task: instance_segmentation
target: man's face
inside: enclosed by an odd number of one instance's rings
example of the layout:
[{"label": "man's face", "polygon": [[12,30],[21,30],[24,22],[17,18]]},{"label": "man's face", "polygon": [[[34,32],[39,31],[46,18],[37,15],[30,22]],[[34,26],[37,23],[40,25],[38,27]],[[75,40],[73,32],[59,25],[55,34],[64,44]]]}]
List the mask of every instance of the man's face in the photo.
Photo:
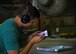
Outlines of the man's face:
[{"label": "man's face", "polygon": [[29,22],[24,24],[23,22],[22,24],[22,28],[25,29],[31,28],[31,27],[36,25],[38,21],[38,19],[36,18],[29,21]]}]

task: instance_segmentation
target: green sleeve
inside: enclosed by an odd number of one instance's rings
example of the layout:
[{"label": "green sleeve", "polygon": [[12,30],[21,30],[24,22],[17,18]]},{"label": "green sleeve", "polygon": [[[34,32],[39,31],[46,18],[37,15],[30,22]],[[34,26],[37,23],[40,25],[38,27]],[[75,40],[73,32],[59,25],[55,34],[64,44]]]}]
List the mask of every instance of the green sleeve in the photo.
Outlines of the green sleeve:
[{"label": "green sleeve", "polygon": [[6,31],[2,32],[3,34],[3,39],[6,50],[18,50],[19,48],[18,38],[17,35],[16,31],[12,30],[14,31]]}]

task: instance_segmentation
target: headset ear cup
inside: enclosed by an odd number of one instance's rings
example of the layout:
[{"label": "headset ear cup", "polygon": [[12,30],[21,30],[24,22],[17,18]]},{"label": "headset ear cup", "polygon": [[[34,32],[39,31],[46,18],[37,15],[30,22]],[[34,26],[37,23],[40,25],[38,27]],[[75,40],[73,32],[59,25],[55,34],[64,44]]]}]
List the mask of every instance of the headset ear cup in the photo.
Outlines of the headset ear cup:
[{"label": "headset ear cup", "polygon": [[25,16],[24,14],[21,18],[21,22],[24,23],[28,23],[30,21],[30,17],[27,13]]}]

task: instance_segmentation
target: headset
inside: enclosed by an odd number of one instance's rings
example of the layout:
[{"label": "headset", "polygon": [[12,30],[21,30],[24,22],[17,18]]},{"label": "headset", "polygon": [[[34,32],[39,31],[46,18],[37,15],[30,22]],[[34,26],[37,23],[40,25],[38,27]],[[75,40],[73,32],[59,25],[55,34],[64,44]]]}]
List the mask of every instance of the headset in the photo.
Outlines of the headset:
[{"label": "headset", "polygon": [[30,20],[30,16],[27,12],[27,14],[22,15],[21,20],[22,23],[28,23]]},{"label": "headset", "polygon": [[27,9],[22,12],[25,12],[26,10],[26,13],[21,14],[21,22],[24,23],[28,23],[30,20],[30,15],[28,7],[25,8]]},{"label": "headset", "polygon": [[[31,15],[28,8],[27,9],[26,13],[20,14],[21,20],[21,22],[25,24],[29,22],[31,19]],[[41,30],[41,21],[39,16],[38,21],[38,30]]]}]

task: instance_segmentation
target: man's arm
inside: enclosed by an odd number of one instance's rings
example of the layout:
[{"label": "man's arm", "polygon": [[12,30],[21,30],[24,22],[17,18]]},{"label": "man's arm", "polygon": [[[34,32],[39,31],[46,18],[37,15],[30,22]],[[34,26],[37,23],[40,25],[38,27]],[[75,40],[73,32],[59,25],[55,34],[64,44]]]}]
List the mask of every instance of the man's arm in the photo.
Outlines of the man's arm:
[{"label": "man's arm", "polygon": [[29,42],[23,49],[19,54],[28,54],[28,53],[31,49],[34,44],[35,43]]},{"label": "man's arm", "polygon": [[29,42],[20,52],[16,50],[11,50],[7,51],[8,53],[9,54],[28,54],[28,53],[33,45],[35,45],[33,43]]},{"label": "man's arm", "polygon": [[8,54],[28,54],[28,53],[33,45],[38,42],[42,40],[42,37],[40,36],[34,36],[30,41],[23,49],[23,50],[19,52],[20,51],[14,50],[10,50],[9,49]]}]

